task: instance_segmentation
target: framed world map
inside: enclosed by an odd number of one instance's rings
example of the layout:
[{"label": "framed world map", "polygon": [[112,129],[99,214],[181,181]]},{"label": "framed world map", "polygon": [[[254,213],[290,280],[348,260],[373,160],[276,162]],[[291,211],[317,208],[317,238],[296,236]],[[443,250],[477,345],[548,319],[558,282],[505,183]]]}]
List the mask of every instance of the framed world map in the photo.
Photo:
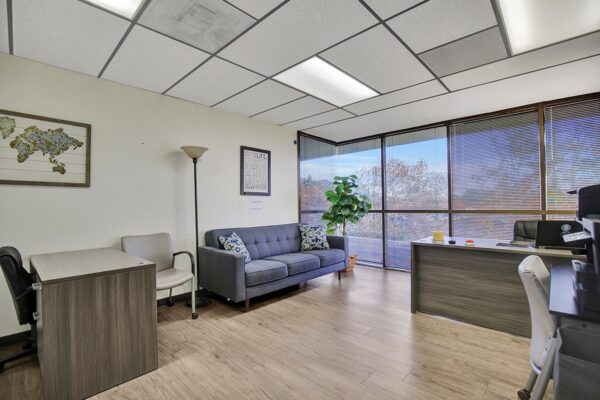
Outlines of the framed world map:
[{"label": "framed world map", "polygon": [[90,187],[90,159],[91,125],[87,124],[9,111],[0,109],[0,184]]}]

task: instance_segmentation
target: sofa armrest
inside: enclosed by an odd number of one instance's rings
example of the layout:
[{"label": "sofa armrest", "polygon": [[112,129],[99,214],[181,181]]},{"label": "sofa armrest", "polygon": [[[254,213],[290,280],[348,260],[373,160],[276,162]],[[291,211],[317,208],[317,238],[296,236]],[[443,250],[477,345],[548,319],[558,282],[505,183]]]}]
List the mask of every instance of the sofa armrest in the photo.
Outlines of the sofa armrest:
[{"label": "sofa armrest", "polygon": [[348,238],[343,236],[327,236],[327,240],[330,247],[330,248],[334,248],[343,250],[345,253],[345,265],[348,266],[349,252]]},{"label": "sofa armrest", "polygon": [[200,285],[210,291],[220,295],[235,302],[239,302],[245,300],[246,296],[245,273],[245,265],[244,256],[240,254],[208,246],[202,246],[198,248],[199,253],[198,276]]}]

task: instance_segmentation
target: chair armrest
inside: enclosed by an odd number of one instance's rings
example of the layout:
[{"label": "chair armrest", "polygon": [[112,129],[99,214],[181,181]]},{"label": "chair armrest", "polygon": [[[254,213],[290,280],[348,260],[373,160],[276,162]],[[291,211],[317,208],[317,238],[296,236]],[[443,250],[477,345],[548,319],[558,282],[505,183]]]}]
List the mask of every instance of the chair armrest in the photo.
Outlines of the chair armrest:
[{"label": "chair armrest", "polygon": [[246,300],[245,270],[245,263],[244,256],[240,254],[208,246],[202,246],[198,248],[199,253],[198,274],[199,281],[201,286],[228,299],[238,302]]},{"label": "chair armrest", "polygon": [[195,276],[194,265],[194,258],[191,252],[185,251],[181,251],[173,254],[173,258],[174,258],[179,255],[184,254],[188,255],[189,259],[190,258],[191,267],[191,271]]},{"label": "chair armrest", "polygon": [[349,253],[349,249],[348,238],[343,236],[327,236],[327,240],[330,247],[330,248],[334,248],[343,250],[345,253],[345,261],[347,267],[348,265]]}]

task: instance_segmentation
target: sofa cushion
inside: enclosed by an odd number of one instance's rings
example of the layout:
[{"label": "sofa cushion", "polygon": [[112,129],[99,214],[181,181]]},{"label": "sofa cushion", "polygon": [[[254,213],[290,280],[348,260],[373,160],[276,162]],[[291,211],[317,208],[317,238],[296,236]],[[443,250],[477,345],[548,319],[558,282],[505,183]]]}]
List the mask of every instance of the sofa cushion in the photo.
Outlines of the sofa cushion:
[{"label": "sofa cushion", "polygon": [[271,256],[300,251],[300,231],[297,223],[290,224],[267,226],[238,228],[218,229],[207,231],[205,235],[205,239],[206,245],[219,248],[223,248],[218,239],[218,236],[228,235],[235,231],[237,235],[241,238],[250,254],[252,260],[262,259]]},{"label": "sofa cushion", "polygon": [[340,249],[327,249],[325,250],[315,250],[303,251],[302,254],[309,254],[317,256],[320,260],[321,267],[332,265],[338,263],[345,261],[345,252]]},{"label": "sofa cushion", "polygon": [[288,271],[288,275],[294,275],[309,271],[316,269],[320,267],[320,261],[318,257],[314,255],[310,254],[296,253],[289,253],[287,254],[283,254],[281,255],[268,257],[266,260],[272,260],[281,262],[287,265]]},{"label": "sofa cushion", "polygon": [[250,262],[245,265],[245,274],[246,286],[254,286],[284,278],[288,276],[288,272],[287,265],[281,262],[270,260],[266,260],[255,260]]},{"label": "sofa cushion", "polygon": [[329,249],[329,245],[327,239],[326,233],[326,229],[324,225],[317,225],[313,226],[306,224],[299,224],[299,227],[301,235],[301,247],[302,251],[314,250],[319,249]]},{"label": "sofa cushion", "polygon": [[246,263],[250,262],[251,258],[249,253],[242,239],[234,232],[229,235],[225,236],[219,236],[218,239],[221,244],[225,250],[230,251],[237,253],[242,254]]}]

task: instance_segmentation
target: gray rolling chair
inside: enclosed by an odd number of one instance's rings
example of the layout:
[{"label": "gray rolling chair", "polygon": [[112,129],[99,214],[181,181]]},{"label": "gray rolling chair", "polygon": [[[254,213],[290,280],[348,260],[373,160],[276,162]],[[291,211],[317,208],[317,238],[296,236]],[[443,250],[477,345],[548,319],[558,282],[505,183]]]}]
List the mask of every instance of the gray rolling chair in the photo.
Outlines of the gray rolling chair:
[{"label": "gray rolling chair", "polygon": [[544,393],[549,380],[551,376],[540,376],[541,369],[547,356],[553,356],[550,351],[554,347],[552,343],[556,329],[556,322],[549,312],[549,297],[550,275],[548,270],[540,257],[532,255],[524,259],[517,268],[527,295],[530,310],[532,330],[531,340],[530,361],[532,369],[526,387],[518,392],[519,399],[526,400],[530,397],[539,375],[538,387],[536,387],[536,393]]},{"label": "gray rolling chair", "polygon": [[[173,306],[172,295],[172,289],[190,281],[191,287],[192,320],[198,317],[195,306],[195,288],[194,257],[190,252],[184,251],[173,253],[171,237],[168,233],[157,233],[157,234],[130,236],[124,236],[121,240],[122,247],[125,252],[156,263],[156,276],[157,290],[164,290],[169,289],[169,306]],[[185,254],[189,256],[191,265],[191,272],[181,270],[174,267],[175,256]]]}]

